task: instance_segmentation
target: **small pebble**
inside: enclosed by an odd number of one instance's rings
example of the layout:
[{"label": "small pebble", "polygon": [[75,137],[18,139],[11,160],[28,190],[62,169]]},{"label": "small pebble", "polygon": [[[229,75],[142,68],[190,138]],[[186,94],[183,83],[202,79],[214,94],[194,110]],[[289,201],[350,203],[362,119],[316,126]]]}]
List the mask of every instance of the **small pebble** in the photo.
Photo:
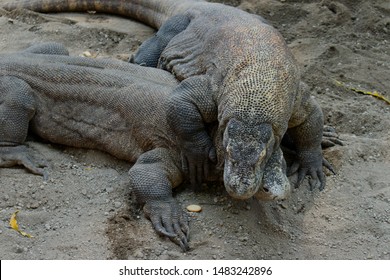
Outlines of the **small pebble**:
[{"label": "small pebble", "polygon": [[190,205],[185,208],[190,212],[201,212],[202,210],[201,206],[197,205]]},{"label": "small pebble", "polygon": [[17,245],[14,247],[15,253],[22,253],[24,251],[23,248],[18,245]]},{"label": "small pebble", "polygon": [[240,236],[239,241],[244,242],[248,241],[248,237],[241,237]]},{"label": "small pebble", "polygon": [[30,206],[31,209],[37,209],[40,205],[41,204],[37,201],[34,201]]},{"label": "small pebble", "polygon": [[142,252],[138,251],[133,255],[136,259],[137,258],[141,259],[144,258],[144,254]]}]

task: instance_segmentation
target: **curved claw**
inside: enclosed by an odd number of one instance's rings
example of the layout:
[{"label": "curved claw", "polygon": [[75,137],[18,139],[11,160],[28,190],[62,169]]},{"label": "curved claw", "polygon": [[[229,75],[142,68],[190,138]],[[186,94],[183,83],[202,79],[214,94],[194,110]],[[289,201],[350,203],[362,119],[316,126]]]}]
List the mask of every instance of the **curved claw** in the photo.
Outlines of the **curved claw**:
[{"label": "curved claw", "polygon": [[322,148],[326,148],[331,147],[336,145],[340,145],[343,146],[344,144],[341,140],[333,127],[329,126],[324,126],[323,131],[323,135],[321,144]]},{"label": "curved claw", "polygon": [[311,170],[310,173],[310,177],[311,177],[309,181],[310,189],[312,191],[316,188],[317,188],[321,191],[325,188],[326,182],[326,178],[322,170],[322,169],[320,170]]},{"label": "curved claw", "polygon": [[32,155],[30,150],[24,145],[18,146],[12,146],[0,147],[0,167],[10,167],[18,165],[22,165],[23,166],[32,173],[34,174],[43,176],[44,180],[48,180],[48,172],[44,169],[49,165],[43,160],[37,159]]},{"label": "curved claw", "polygon": [[189,225],[188,218],[185,212],[181,210],[173,198],[163,201],[150,201],[145,203],[144,209],[146,217],[150,219],[154,228],[160,235],[168,237],[172,241],[181,247],[183,251],[187,251],[189,248],[188,240],[189,234]]},{"label": "curved claw", "polygon": [[332,165],[324,158],[323,157],[323,161],[322,163],[324,167],[325,167],[335,175],[336,175],[336,173]]},{"label": "curved claw", "polygon": [[298,188],[302,183],[307,174],[308,175],[310,176],[309,184],[310,188],[311,191],[318,187],[321,192],[325,187],[326,183],[326,178],[322,170],[322,165],[321,168],[311,167],[300,167],[298,171],[298,179],[295,185],[295,188]]}]

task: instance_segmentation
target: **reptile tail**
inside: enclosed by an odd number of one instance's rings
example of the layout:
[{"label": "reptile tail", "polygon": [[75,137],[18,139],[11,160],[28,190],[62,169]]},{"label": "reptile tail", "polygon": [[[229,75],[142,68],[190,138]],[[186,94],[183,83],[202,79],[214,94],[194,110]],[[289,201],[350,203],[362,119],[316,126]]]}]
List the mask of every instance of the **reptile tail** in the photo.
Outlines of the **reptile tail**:
[{"label": "reptile tail", "polygon": [[9,11],[22,8],[38,12],[48,13],[53,12],[82,12],[93,11],[118,15],[131,18],[137,20],[157,29],[163,24],[166,19],[187,9],[198,0],[112,0],[32,0],[30,1],[21,1],[10,3],[3,5],[4,9]]}]

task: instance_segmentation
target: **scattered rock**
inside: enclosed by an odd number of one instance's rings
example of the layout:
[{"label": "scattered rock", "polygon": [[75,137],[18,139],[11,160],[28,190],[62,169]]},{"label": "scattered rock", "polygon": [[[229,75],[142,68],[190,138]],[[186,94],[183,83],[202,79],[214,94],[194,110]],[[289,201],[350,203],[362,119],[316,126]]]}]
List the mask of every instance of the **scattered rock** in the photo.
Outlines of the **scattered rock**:
[{"label": "scattered rock", "polygon": [[24,252],[24,248],[18,245],[15,245],[14,248],[14,252],[18,254],[23,253]]},{"label": "scattered rock", "polygon": [[201,206],[193,204],[194,205],[189,205],[185,208],[190,212],[201,212],[202,210]]}]

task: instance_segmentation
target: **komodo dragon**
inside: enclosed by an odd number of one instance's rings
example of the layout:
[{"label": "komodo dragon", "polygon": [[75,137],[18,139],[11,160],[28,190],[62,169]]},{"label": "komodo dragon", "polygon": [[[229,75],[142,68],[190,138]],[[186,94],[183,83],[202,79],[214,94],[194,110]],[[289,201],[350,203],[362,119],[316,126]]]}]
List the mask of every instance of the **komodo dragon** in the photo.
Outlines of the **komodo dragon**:
[{"label": "komodo dragon", "polygon": [[[188,249],[188,222],[184,213],[172,197],[172,189],[182,183],[184,176],[182,168],[178,140],[166,121],[169,97],[178,82],[169,72],[157,69],[143,67],[121,61],[67,56],[68,52],[62,45],[55,43],[47,43],[31,47],[22,52],[0,55],[0,167],[9,167],[15,165],[22,165],[35,174],[45,175],[46,171],[32,155],[24,144],[29,128],[42,138],[52,142],[72,146],[102,150],[120,159],[136,162],[129,172],[131,185],[139,202],[145,204],[145,211],[157,232],[170,238],[184,249]],[[289,194],[289,185],[285,172],[285,162],[281,153],[274,153],[265,170],[263,184],[255,196],[261,199],[280,199]]]},{"label": "komodo dragon", "polygon": [[[282,137],[287,131],[297,150],[298,160],[290,170],[290,174],[298,172],[297,186],[301,183],[306,175],[311,175],[310,188],[318,187],[321,191],[325,185],[325,176],[322,169],[322,165],[333,171],[331,165],[322,157],[321,140],[323,131],[323,117],[320,107],[310,95],[308,88],[301,82],[298,66],[281,35],[262,18],[230,6],[202,1],[180,0],[101,0],[34,0],[7,4],[3,7],[9,11],[19,7],[41,12],[93,11],[117,14],[133,18],[158,29],[156,35],[142,44],[137,54],[134,58],[134,62],[148,66],[155,66],[172,72],[181,82],[170,95],[169,108],[167,116],[169,124],[180,140],[180,147],[184,156],[183,164],[189,172],[191,182],[195,185],[200,183],[207,174],[210,164],[218,159],[218,163],[224,166],[224,185],[231,196],[242,199],[254,196],[261,184],[265,165],[274,153],[279,153],[279,147]],[[212,140],[205,129],[207,124],[218,121],[218,128],[215,136],[219,145],[214,148]]]}]

